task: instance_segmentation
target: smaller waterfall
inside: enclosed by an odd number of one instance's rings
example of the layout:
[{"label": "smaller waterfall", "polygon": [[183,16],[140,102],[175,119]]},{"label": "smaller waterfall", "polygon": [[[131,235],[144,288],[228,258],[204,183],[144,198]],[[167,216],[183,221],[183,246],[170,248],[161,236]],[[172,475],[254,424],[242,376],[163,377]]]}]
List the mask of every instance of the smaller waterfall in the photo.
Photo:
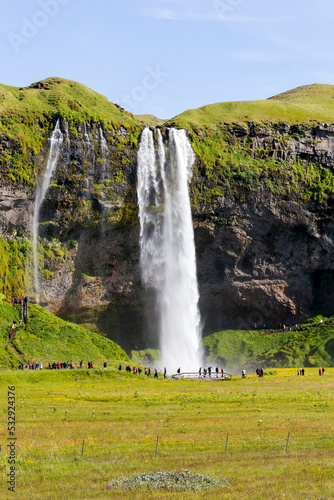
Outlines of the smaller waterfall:
[{"label": "smaller waterfall", "polygon": [[37,250],[38,242],[38,230],[40,209],[46,195],[52,175],[56,167],[63,141],[63,135],[61,132],[58,119],[50,140],[50,149],[46,168],[40,183],[36,190],[34,212],[32,232],[33,230],[33,249],[34,271],[36,302],[39,303],[40,291],[39,286],[38,263],[38,254]]},{"label": "smaller waterfall", "polygon": [[65,120],[64,128],[65,130],[65,143],[66,149],[70,150],[70,145],[69,132],[69,128],[67,120]]},{"label": "smaller waterfall", "polygon": [[107,141],[106,140],[103,133],[102,127],[100,125],[99,129],[101,146],[102,156],[102,160],[105,160],[109,150],[108,149]]},{"label": "smaller waterfall", "polygon": [[89,135],[87,129],[86,120],[84,123],[84,141],[88,148],[92,147],[91,146],[90,136]]}]

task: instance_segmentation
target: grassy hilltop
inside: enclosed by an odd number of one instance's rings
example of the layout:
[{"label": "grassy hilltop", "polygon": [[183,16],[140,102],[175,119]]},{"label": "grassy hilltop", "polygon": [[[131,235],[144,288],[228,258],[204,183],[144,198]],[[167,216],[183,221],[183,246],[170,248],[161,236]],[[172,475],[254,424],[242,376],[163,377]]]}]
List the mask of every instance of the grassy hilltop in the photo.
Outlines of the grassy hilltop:
[{"label": "grassy hilltop", "polygon": [[326,122],[330,124],[334,123],[334,85],[314,84],[296,88],[265,100],[250,101],[223,102],[204,106],[197,109],[190,109],[165,122],[165,125],[182,127],[187,129],[190,126],[198,126],[207,125],[216,126],[223,123],[245,124],[249,122],[257,124],[279,123],[298,124],[302,123],[311,125],[317,122]]},{"label": "grassy hilltop", "polygon": [[34,186],[38,177],[38,173],[34,159],[41,151],[54,126],[56,120],[59,116],[68,121],[70,138],[76,138],[78,127],[86,122],[90,124],[100,124],[105,132],[113,134],[122,126],[127,130],[128,136],[125,142],[137,144],[142,124],[130,113],[112,103],[105,97],[79,83],[58,77],[52,77],[32,84],[26,87],[13,87],[0,84],[0,171],[2,175],[2,182],[13,183],[19,186]]}]

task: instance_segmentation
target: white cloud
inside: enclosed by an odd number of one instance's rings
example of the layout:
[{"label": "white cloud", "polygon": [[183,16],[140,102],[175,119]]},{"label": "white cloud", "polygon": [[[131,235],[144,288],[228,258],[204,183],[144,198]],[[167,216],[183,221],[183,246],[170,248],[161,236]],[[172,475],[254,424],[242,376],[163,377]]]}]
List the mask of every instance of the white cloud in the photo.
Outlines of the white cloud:
[{"label": "white cloud", "polygon": [[245,0],[155,0],[151,0],[146,2],[142,8],[142,12],[145,16],[157,19],[180,21],[196,20],[199,21],[215,21],[236,23],[243,24],[257,24],[280,23],[292,20],[287,17],[264,17],[241,15],[237,13],[243,6]]}]

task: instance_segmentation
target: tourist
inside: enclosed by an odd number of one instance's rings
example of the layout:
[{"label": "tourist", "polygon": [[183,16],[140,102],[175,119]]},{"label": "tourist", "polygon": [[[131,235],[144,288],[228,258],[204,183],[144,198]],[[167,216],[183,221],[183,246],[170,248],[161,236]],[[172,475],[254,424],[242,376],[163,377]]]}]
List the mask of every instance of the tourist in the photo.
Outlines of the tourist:
[{"label": "tourist", "polygon": [[164,380],[166,377],[167,371],[165,366],[164,371]]},{"label": "tourist", "polygon": [[221,370],[222,378],[224,378],[224,369],[222,368]]},{"label": "tourist", "polygon": [[216,368],[216,378],[218,378],[219,369],[217,365]]},{"label": "tourist", "polygon": [[210,378],[211,376],[211,372],[212,368],[210,365],[208,368],[208,374]]},{"label": "tourist", "polygon": [[155,367],[154,374],[154,378],[158,378],[158,373],[156,368]]},{"label": "tourist", "polygon": [[246,374],[246,370],[244,369],[242,369],[242,378],[245,378]]},{"label": "tourist", "polygon": [[122,369],[122,365],[120,363],[118,370],[121,371]]},{"label": "tourist", "polygon": [[103,368],[106,369],[107,369],[107,362],[105,361],[103,365]]},{"label": "tourist", "polygon": [[146,376],[148,375],[148,371],[146,367],[145,368],[144,372]]},{"label": "tourist", "polygon": [[199,377],[201,377],[202,367],[200,367],[199,370]]}]

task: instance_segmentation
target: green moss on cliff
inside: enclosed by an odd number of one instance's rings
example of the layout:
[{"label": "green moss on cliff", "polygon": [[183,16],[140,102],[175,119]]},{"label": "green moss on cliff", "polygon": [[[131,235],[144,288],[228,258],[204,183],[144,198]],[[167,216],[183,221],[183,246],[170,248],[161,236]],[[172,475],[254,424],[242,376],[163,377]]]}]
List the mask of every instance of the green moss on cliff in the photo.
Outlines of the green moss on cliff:
[{"label": "green moss on cliff", "polygon": [[31,255],[32,249],[31,244],[25,239],[17,238],[6,240],[0,239],[0,264],[1,292],[9,298],[13,296],[18,296],[26,293],[29,280],[28,273],[29,256]]},{"label": "green moss on cliff", "polygon": [[[135,117],[121,108],[109,102],[107,98],[80,84],[69,80],[58,78],[50,78],[23,88],[10,87],[0,84],[0,168],[3,183],[6,178],[10,183],[20,186],[34,186],[38,176],[36,161],[36,157],[41,151],[54,126],[56,119],[60,117],[67,120],[69,124],[70,141],[78,135],[78,127],[86,122],[92,125],[100,124],[107,133],[107,142],[113,137],[117,137],[117,147],[122,148],[122,144],[136,146],[142,125]],[[126,139],[118,132],[121,126],[126,133]]]}]

